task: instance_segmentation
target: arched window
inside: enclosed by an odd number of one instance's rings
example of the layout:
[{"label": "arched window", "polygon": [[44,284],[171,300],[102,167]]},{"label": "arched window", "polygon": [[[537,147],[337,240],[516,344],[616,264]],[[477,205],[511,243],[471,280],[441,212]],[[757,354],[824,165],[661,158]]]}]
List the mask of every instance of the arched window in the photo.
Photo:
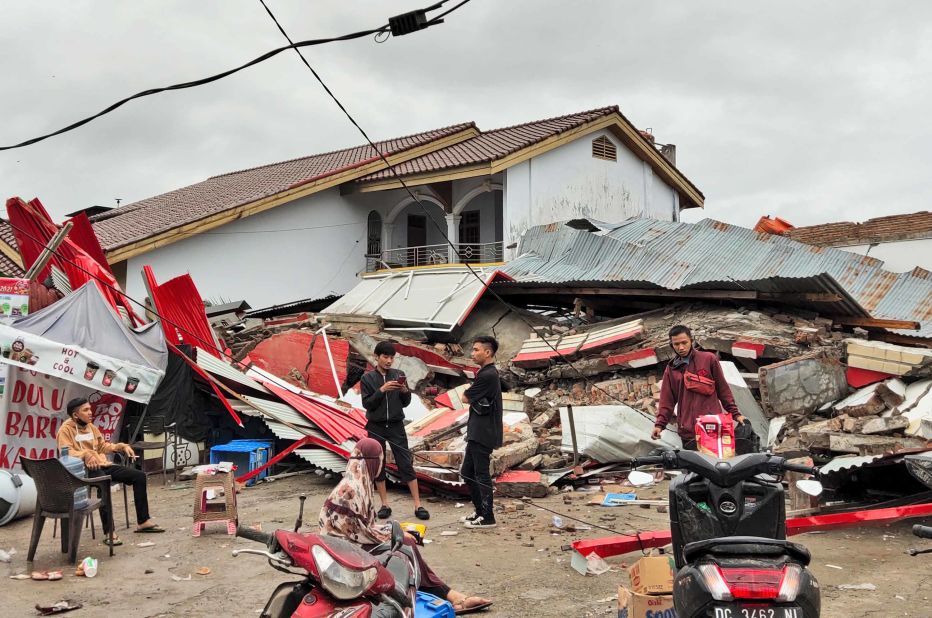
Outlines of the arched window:
[{"label": "arched window", "polygon": [[381,215],[376,211],[372,211],[368,216],[367,251],[367,255],[381,255],[382,218]]}]

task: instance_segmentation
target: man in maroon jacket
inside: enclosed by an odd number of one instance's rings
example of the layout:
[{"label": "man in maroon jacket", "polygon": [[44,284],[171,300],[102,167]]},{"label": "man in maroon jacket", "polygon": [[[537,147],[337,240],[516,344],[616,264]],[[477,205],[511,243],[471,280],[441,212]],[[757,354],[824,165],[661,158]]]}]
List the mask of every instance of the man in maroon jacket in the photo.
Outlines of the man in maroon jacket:
[{"label": "man in maroon jacket", "polygon": [[671,419],[675,406],[677,410],[677,429],[685,448],[695,448],[695,423],[697,418],[704,415],[721,413],[722,409],[731,414],[737,424],[747,421],[738,409],[717,357],[713,353],[699,350],[694,347],[690,329],[681,324],[672,328],[669,333],[670,343],[676,355],[666,368],[663,376],[659,408],[651,438],[655,440],[660,439],[661,433]]}]

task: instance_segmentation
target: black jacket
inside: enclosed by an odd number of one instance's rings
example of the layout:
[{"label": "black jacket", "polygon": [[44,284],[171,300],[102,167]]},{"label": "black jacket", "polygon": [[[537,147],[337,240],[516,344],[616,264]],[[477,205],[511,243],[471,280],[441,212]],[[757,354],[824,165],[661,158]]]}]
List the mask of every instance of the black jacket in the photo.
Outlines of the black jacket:
[{"label": "black jacket", "polygon": [[503,441],[503,410],[501,381],[495,363],[484,366],[480,369],[473,384],[464,392],[469,401],[469,414],[467,424],[467,441],[474,442],[490,449],[501,448]]},{"label": "black jacket", "polygon": [[412,395],[410,391],[404,393],[402,390],[390,391],[384,393],[379,390],[386,382],[396,380],[404,374],[398,369],[389,369],[384,377],[378,370],[373,370],[364,374],[360,381],[363,406],[366,411],[366,416],[369,421],[385,423],[403,422],[405,418],[404,408],[410,404]]}]

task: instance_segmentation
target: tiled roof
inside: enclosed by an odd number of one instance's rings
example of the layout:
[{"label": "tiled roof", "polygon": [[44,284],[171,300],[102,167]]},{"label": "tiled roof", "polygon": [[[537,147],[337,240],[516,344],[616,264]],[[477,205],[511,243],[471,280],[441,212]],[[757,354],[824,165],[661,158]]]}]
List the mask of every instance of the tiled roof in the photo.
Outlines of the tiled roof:
[{"label": "tiled roof", "polygon": [[[201,219],[281,192],[303,182],[324,177],[367,162],[377,156],[370,146],[364,145],[220,175],[192,185],[139,201],[90,218],[104,251],[109,251]],[[472,122],[375,143],[385,155],[396,154],[454,134],[475,126]]]},{"label": "tiled roof", "polygon": [[[479,135],[470,139],[424,155],[394,167],[397,174],[402,176],[427,172],[439,171],[458,167],[495,161],[517,151],[595,120],[619,112],[618,106],[613,106],[483,132]],[[388,170],[384,170],[359,179],[357,183],[373,180],[389,179],[395,176]]]},{"label": "tiled roof", "polygon": [[913,239],[932,238],[932,212],[925,211],[910,214],[894,215],[870,219],[861,223],[841,222],[795,228],[786,232],[785,236],[802,243],[818,246],[851,246]]},{"label": "tiled roof", "polygon": [[[0,251],[0,272],[10,277],[23,277],[25,273],[23,269],[6,255]],[[0,218],[0,241],[8,245],[18,253],[18,246],[16,242],[12,227],[7,220]]]}]

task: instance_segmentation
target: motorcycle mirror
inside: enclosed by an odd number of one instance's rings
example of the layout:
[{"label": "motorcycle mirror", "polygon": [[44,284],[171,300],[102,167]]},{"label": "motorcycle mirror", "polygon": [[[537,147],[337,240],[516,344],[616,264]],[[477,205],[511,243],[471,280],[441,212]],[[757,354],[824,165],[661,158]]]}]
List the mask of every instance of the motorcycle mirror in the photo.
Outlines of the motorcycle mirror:
[{"label": "motorcycle mirror", "polygon": [[819,496],[823,491],[823,487],[820,481],[809,479],[796,481],[796,487],[806,494],[815,497]]},{"label": "motorcycle mirror", "polygon": [[642,471],[632,470],[628,476],[628,480],[634,487],[640,487],[652,484],[654,481],[653,475]]},{"label": "motorcycle mirror", "polygon": [[392,551],[396,551],[403,545],[404,541],[404,531],[401,526],[399,522],[393,520],[392,525]]}]

